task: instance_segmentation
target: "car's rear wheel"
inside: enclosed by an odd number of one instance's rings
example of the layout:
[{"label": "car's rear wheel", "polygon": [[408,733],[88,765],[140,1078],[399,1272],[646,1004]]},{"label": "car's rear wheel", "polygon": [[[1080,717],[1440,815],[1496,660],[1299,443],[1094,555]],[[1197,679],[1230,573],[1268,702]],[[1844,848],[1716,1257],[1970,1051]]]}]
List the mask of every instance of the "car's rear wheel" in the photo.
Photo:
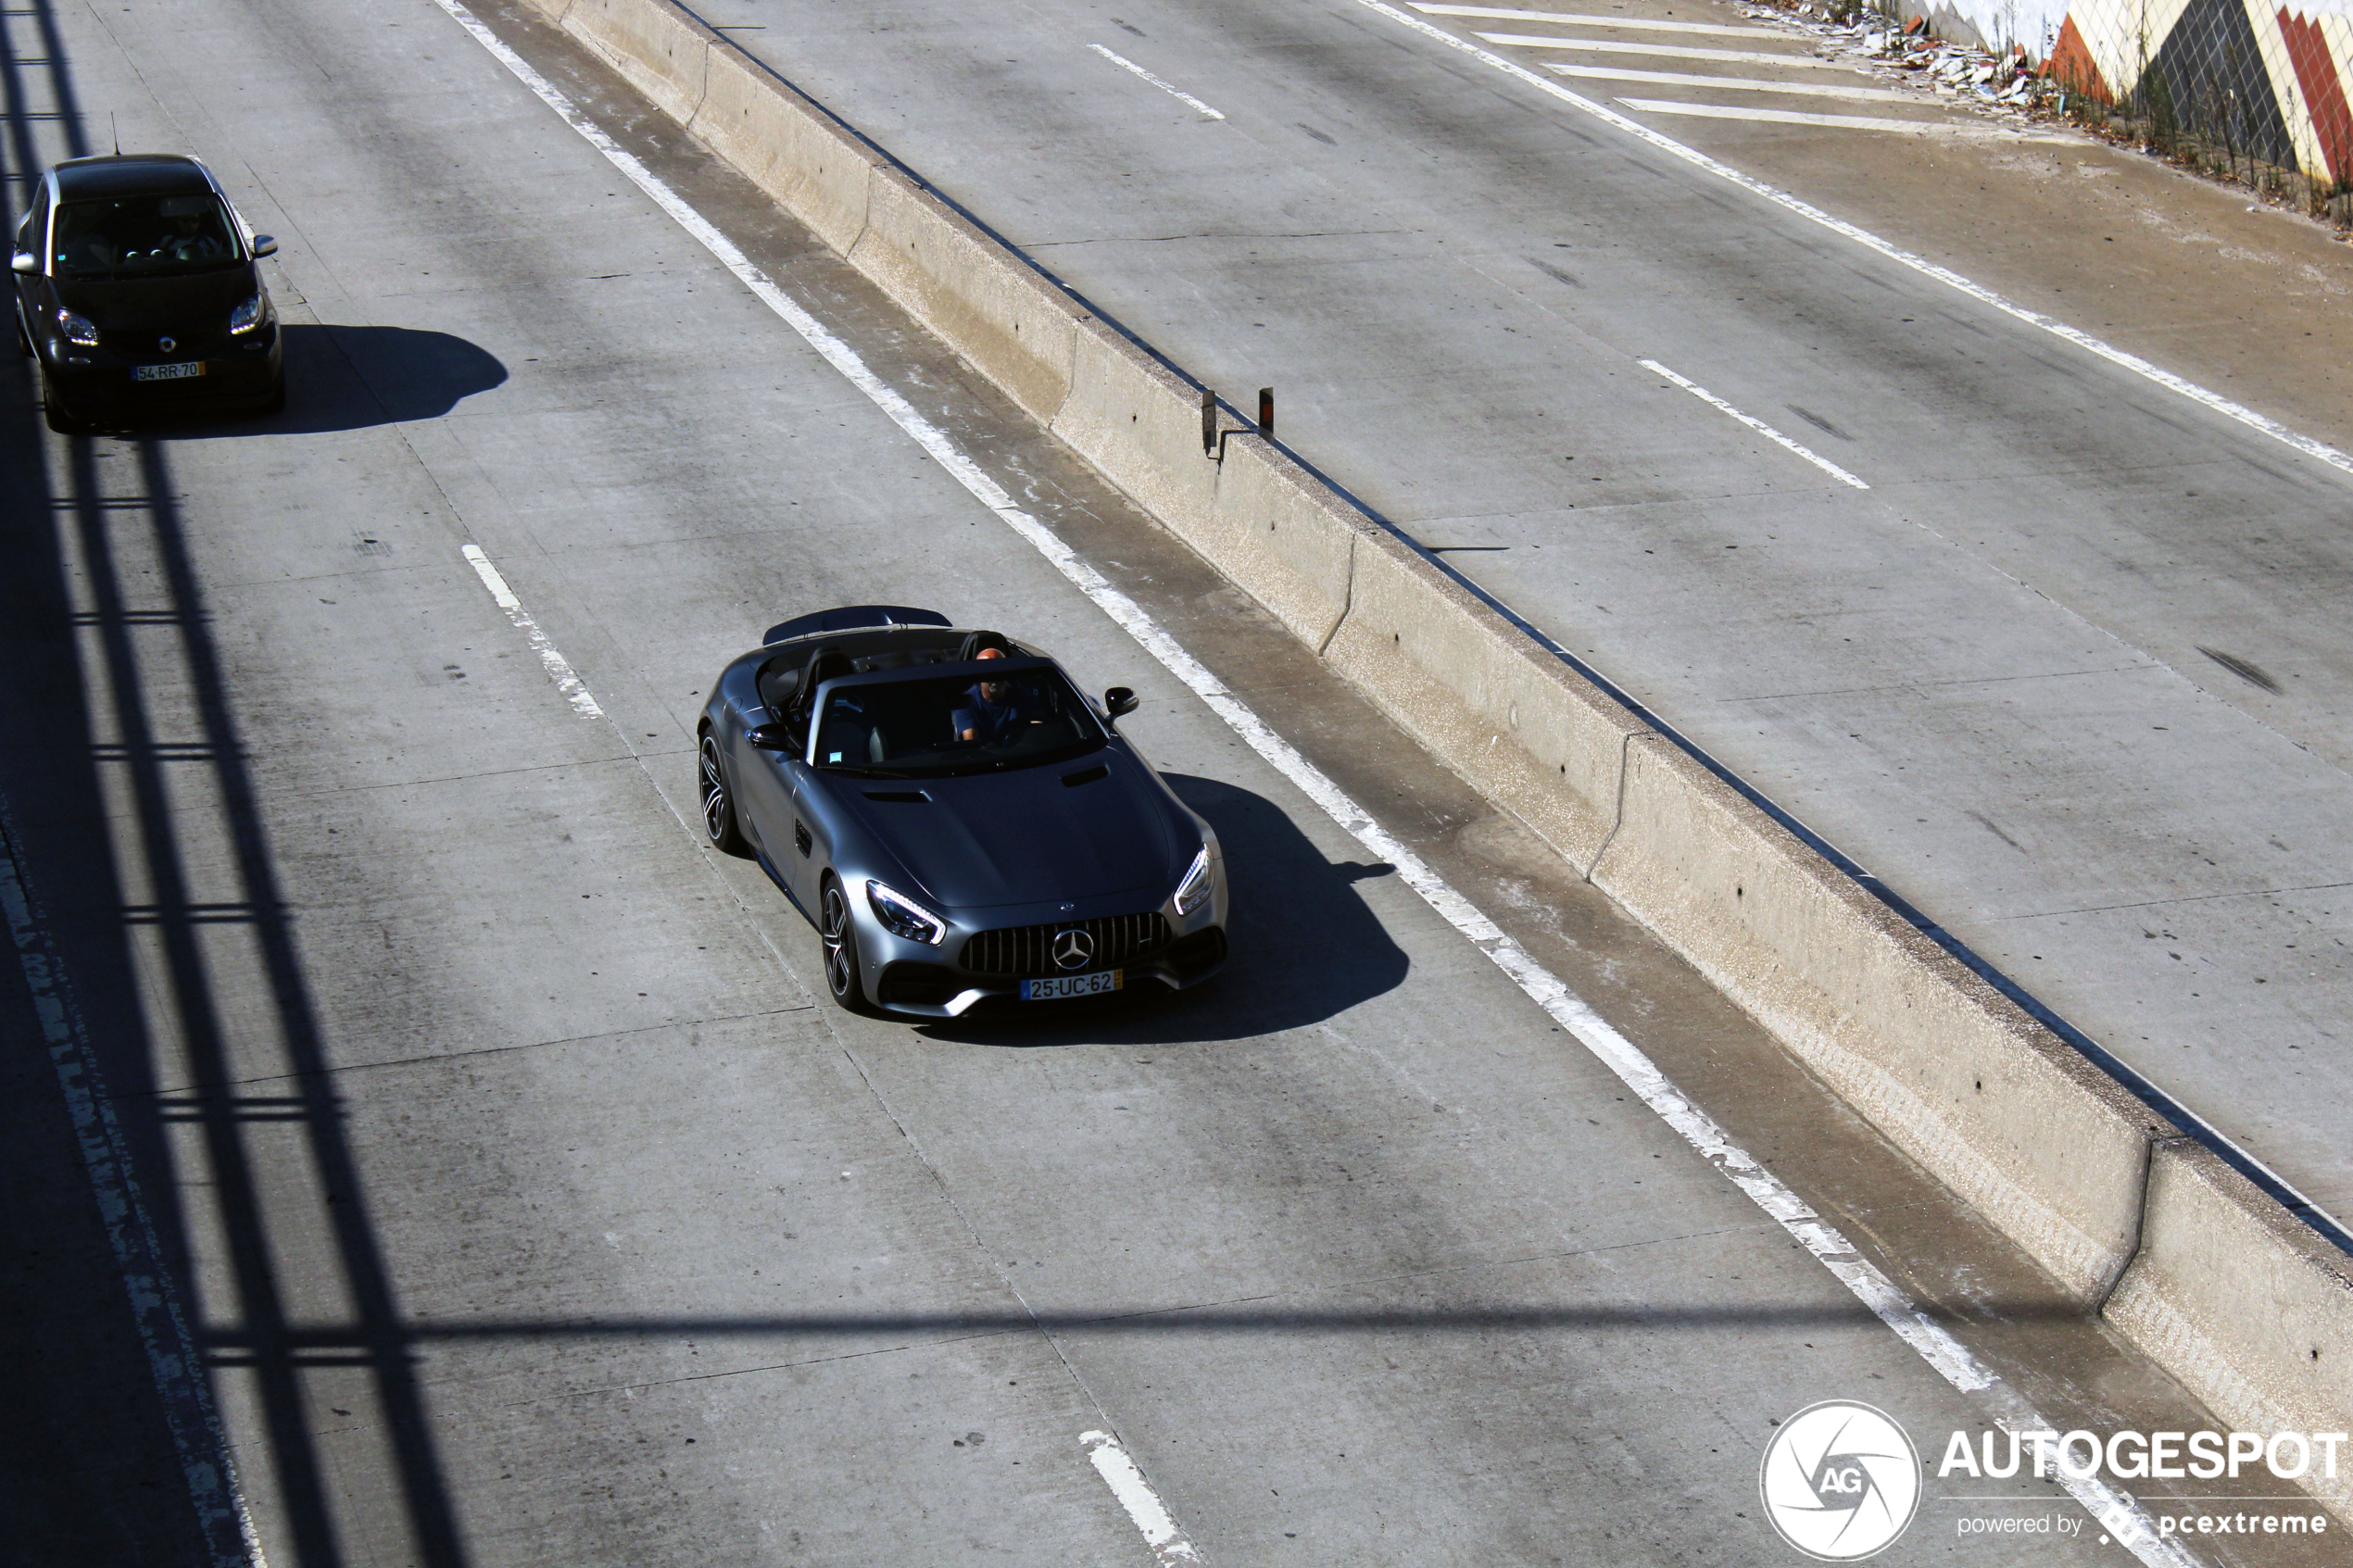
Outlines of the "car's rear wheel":
[{"label": "car's rear wheel", "polygon": [[731,794],[728,787],[716,736],[705,732],[700,741],[698,751],[699,795],[703,821],[709,843],[723,852],[740,857],[749,856],[750,848],[740,829]]},{"label": "car's rear wheel", "polygon": [[86,422],[72,414],[58,393],[54,379],[44,368],[41,379],[44,420],[48,429],[57,433],[69,435],[87,434],[90,428]]},{"label": "car's rear wheel", "polygon": [[822,896],[820,931],[826,983],[835,1003],[851,1011],[863,1011],[864,1001],[854,926],[846,892],[840,881],[828,872]]}]

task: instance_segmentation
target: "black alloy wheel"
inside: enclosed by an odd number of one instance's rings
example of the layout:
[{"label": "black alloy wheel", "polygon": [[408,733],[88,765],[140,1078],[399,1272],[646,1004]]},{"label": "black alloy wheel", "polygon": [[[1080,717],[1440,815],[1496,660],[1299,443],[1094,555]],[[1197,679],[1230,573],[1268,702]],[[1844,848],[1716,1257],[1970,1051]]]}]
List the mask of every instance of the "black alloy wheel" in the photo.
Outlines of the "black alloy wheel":
[{"label": "black alloy wheel", "polygon": [[822,897],[820,932],[825,976],[830,994],[837,1004],[851,1011],[863,1010],[863,997],[854,928],[847,896],[840,881],[828,872]]},{"label": "black alloy wheel", "polygon": [[732,797],[727,787],[720,750],[715,736],[706,732],[700,740],[698,771],[701,811],[709,842],[722,852],[739,857],[749,857],[750,848],[740,830]]},{"label": "black alloy wheel", "polygon": [[45,423],[52,433],[68,435],[89,434],[90,426],[69,411],[57,389],[54,379],[44,367],[41,376],[42,399]]}]

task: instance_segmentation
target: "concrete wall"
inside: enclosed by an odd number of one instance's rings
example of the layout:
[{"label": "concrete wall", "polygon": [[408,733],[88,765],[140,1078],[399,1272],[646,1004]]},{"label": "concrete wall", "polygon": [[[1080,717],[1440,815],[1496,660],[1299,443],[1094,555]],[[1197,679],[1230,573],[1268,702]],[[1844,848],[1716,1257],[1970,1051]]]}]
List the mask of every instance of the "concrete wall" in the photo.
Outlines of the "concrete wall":
[{"label": "concrete wall", "polygon": [[[1265,606],[1433,753],[1529,826],[1758,1019],[1860,1112],[2016,1241],[2078,1299],[2112,1321],[2228,1420],[2303,1428],[2343,1427],[2353,1327],[2347,1261],[2248,1184],[2183,1140],[2129,1093],[1745,798],[1270,444],[1250,433],[1229,438],[1222,463],[1202,453],[1198,391],[797,94],[663,0],[530,0],[592,45],[1157,519]],[[2322,1494],[2343,1512],[2349,1505],[2341,1485]]]}]

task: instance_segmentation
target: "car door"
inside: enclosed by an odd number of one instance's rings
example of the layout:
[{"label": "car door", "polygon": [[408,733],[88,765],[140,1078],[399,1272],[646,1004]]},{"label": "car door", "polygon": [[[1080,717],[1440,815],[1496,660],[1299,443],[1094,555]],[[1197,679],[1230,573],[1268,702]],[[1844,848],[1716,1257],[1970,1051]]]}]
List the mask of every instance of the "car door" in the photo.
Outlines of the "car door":
[{"label": "car door", "polygon": [[42,270],[31,275],[12,273],[14,303],[27,346],[37,346],[40,340],[41,290],[44,281],[47,219],[49,202],[45,181],[38,188],[31,208],[15,237],[12,254],[29,254],[44,263]]},{"label": "car door", "polygon": [[[774,873],[796,899],[804,899],[805,869],[809,856],[810,837],[797,817],[796,775],[808,770],[799,754],[754,746],[740,739],[733,764],[737,792],[752,835]],[[755,723],[766,715],[760,709],[746,717]],[[765,725],[773,731],[786,727],[781,721]]]}]

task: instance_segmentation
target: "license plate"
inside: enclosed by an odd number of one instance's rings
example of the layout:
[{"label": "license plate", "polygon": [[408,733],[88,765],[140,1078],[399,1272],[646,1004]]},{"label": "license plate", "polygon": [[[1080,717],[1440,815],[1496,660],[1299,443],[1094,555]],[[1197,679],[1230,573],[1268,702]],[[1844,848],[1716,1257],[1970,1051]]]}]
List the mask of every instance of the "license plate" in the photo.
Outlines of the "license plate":
[{"label": "license plate", "polygon": [[1026,1000],[1059,999],[1119,991],[1123,986],[1123,971],[1113,970],[1108,972],[1026,980],[1021,982],[1021,998]]},{"label": "license plate", "polygon": [[205,362],[199,361],[137,366],[132,368],[133,381],[147,382],[193,378],[203,376],[206,371]]}]

